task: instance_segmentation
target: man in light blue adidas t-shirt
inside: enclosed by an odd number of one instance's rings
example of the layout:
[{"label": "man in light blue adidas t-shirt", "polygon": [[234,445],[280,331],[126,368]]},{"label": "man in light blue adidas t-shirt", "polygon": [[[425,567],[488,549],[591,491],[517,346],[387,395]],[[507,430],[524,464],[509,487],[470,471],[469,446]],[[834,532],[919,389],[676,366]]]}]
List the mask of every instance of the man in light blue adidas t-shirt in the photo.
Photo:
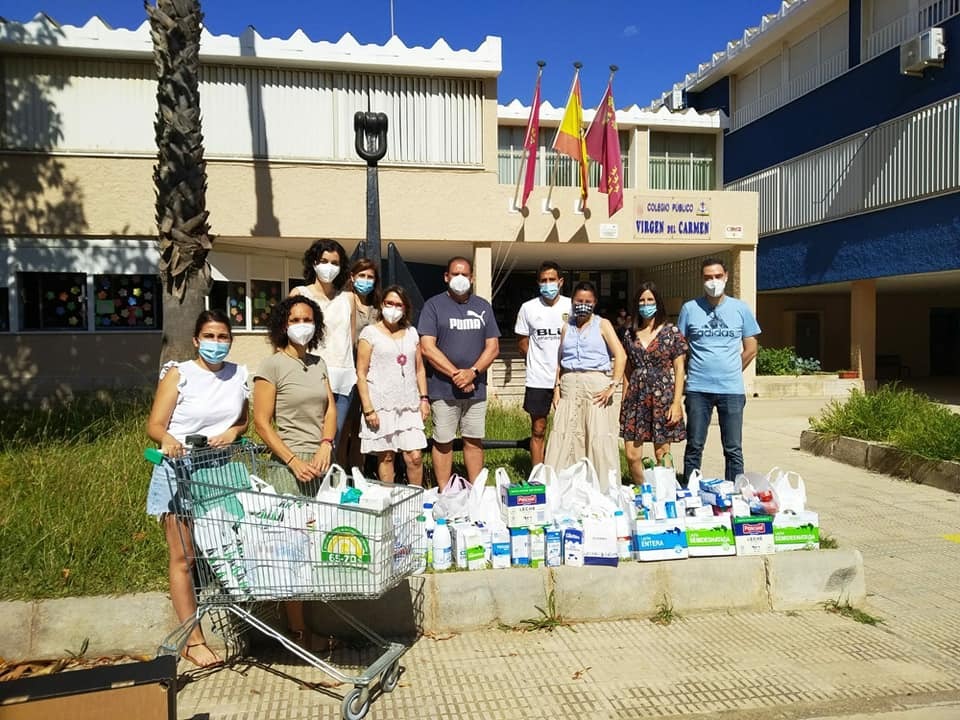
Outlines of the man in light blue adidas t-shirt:
[{"label": "man in light blue adidas t-shirt", "polygon": [[711,258],[704,261],[702,267],[705,296],[686,302],[679,313],[678,327],[689,344],[685,399],[685,409],[687,417],[687,439],[684,457],[684,478],[688,479],[692,470],[701,468],[702,454],[714,406],[717,410],[725,463],[725,478],[731,481],[744,470],[742,446],[743,411],[745,404],[745,393],[742,372],[756,356],[758,344],[756,337],[762,331],[749,308],[742,301],[724,294],[728,274],[725,264],[719,259]]}]

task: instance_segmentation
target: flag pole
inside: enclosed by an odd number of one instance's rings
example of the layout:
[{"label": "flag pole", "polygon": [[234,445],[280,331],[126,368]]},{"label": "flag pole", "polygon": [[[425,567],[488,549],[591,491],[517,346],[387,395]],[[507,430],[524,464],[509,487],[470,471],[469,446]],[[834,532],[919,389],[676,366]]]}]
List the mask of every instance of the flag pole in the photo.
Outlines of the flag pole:
[{"label": "flag pole", "polygon": [[[550,210],[550,203],[552,196],[552,191],[555,185],[559,157],[560,153],[556,151],[555,160],[551,174],[551,178],[546,203],[547,210]],[[575,68],[575,75],[574,82],[575,82],[583,65],[580,61],[576,61],[572,64]],[[558,126],[554,141],[555,145],[556,139],[560,132],[560,127]],[[573,82],[571,88],[571,93],[573,88]]]},{"label": "flag pole", "polygon": [[[518,171],[513,204],[514,208],[519,209],[516,202],[520,189],[520,185],[523,174],[529,159],[529,152],[524,146],[524,154]],[[538,86],[541,80],[543,69],[546,64],[544,60],[537,60],[538,69],[536,82],[535,86]],[[531,107],[531,116],[534,111],[534,107]],[[526,136],[524,140],[524,145],[526,145]]]}]

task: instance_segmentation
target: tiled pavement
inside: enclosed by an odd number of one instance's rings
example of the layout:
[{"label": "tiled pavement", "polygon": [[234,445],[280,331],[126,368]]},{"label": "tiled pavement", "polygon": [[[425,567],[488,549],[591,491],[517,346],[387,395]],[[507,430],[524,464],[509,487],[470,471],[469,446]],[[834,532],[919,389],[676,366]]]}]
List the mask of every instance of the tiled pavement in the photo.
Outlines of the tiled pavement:
[{"label": "tiled pavement", "polygon": [[[960,505],[955,495],[878,475],[798,452],[799,434],[821,402],[806,400],[754,400],[748,404],[745,432],[748,467],[765,470],[774,465],[798,471],[806,478],[810,506],[821,513],[821,527],[843,546],[858,547],[864,556],[869,596],[866,611],[885,620],[880,626],[869,626],[819,610],[790,613],[720,613],[683,617],[664,627],[644,620],[583,624],[557,630],[522,633],[494,629],[441,638],[420,638],[403,658],[404,671],[395,692],[373,697],[369,718],[610,719],[652,717],[776,718],[783,720],[929,707],[929,720],[960,719],[960,543],[945,536],[960,534]],[[340,698],[350,687],[305,687],[305,683],[328,683],[330,677],[281,653],[259,649],[256,664],[241,663],[210,673],[190,674],[178,697],[178,717],[215,720],[340,718]],[[714,426],[705,456],[708,471],[720,470],[719,438]],[[371,660],[346,649],[332,659],[339,668]]]}]

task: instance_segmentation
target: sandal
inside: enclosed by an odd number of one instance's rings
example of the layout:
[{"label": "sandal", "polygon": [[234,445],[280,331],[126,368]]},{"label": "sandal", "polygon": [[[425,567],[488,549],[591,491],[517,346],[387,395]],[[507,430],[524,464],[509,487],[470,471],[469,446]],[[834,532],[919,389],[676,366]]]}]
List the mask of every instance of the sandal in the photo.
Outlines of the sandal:
[{"label": "sandal", "polygon": [[[181,657],[199,668],[204,669],[223,665],[223,660],[204,642],[188,643],[181,652]],[[212,660],[203,660],[203,654],[195,651],[198,648],[204,648]]]}]

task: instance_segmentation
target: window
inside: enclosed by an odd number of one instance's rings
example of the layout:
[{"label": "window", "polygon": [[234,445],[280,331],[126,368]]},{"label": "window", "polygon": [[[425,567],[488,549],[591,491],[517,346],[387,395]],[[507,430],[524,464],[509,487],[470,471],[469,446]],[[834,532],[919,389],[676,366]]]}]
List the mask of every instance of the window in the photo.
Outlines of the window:
[{"label": "window", "polygon": [[[558,154],[551,148],[556,132],[556,128],[541,126],[540,131],[535,185],[541,186],[574,187],[579,186],[579,173],[578,164],[571,158]],[[523,145],[526,131],[526,126],[500,126],[498,130],[498,174],[500,184],[516,184],[521,167],[524,153]],[[627,188],[632,187],[632,174],[629,167],[629,150],[631,133],[627,131],[618,131],[623,169],[623,186]],[[591,160],[588,164],[588,186],[598,187],[600,176],[600,165]]]},{"label": "window", "polygon": [[281,291],[282,285],[281,281],[258,280],[251,280],[252,328],[263,328],[267,327],[270,315],[274,307],[282,298]]},{"label": "window", "polygon": [[715,137],[710,134],[650,132],[650,189],[689,190],[712,190],[715,186]]},{"label": "window", "polygon": [[60,273],[22,272],[17,274],[20,299],[20,326],[22,330],[85,330],[87,326],[86,311],[86,276],[81,273]]},{"label": "window", "polygon": [[130,275],[106,274],[94,276],[94,325],[97,330],[134,328],[141,329],[153,329],[161,327],[161,289],[158,277],[153,275]]},{"label": "window", "polygon": [[246,328],[246,282],[214,281],[209,297],[209,309],[220,309],[227,313],[230,319],[232,328]]},{"label": "window", "polygon": [[0,288],[0,332],[6,332],[10,330],[9,299],[9,288]]}]

